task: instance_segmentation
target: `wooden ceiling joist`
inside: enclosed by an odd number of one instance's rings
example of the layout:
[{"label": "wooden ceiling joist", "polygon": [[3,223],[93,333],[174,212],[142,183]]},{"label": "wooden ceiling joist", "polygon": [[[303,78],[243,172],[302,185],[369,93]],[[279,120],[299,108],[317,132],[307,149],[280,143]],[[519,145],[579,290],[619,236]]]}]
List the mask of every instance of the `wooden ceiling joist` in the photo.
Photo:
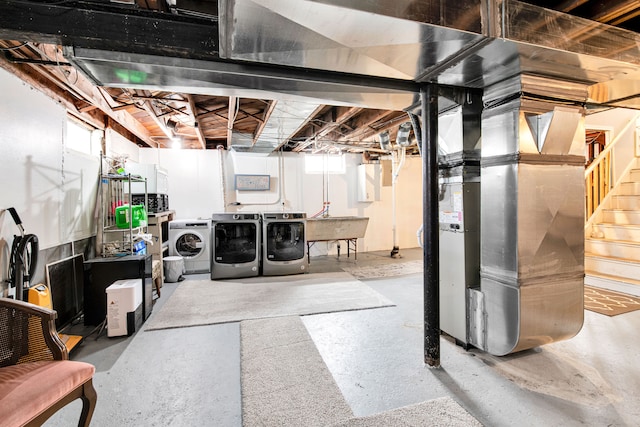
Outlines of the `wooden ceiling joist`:
[{"label": "wooden ceiling joist", "polygon": [[196,104],[192,95],[187,95],[187,98],[191,117],[193,121],[196,134],[199,142],[202,149],[206,149],[206,139],[202,129],[202,124],[201,124],[198,116]]},{"label": "wooden ceiling joist", "polygon": [[567,13],[584,4],[588,2],[590,0],[566,0],[557,6],[557,10]]},{"label": "wooden ceiling joist", "polygon": [[398,113],[396,112],[377,110],[369,110],[358,116],[351,125],[355,130],[344,135],[337,140],[340,142],[350,142],[364,139],[377,132],[370,127],[375,123],[381,121],[386,118],[392,113]]},{"label": "wooden ceiling joist", "polygon": [[[52,98],[60,102],[70,111],[81,117],[94,126],[101,129],[104,127],[104,120],[99,119],[93,112],[97,109],[119,123],[126,129],[146,144],[152,147],[157,145],[146,128],[125,111],[114,111],[99,90],[84,78],[81,73],[74,76],[73,85],[67,80],[67,76],[62,75],[59,67],[51,67],[34,64],[12,64],[0,57],[0,66],[25,81]],[[88,111],[79,111],[77,107],[78,99],[97,107]],[[41,46],[46,53],[55,47]]]},{"label": "wooden ceiling joist", "polygon": [[330,120],[324,120],[325,124],[320,129],[314,136],[308,138],[292,151],[299,152],[304,150],[316,140],[325,136],[336,129],[348,120],[360,113],[364,109],[357,107],[336,107],[328,112],[336,115],[336,110],[341,112]]},{"label": "wooden ceiling joist", "polygon": [[154,105],[151,101],[148,100],[143,102],[143,107],[147,112],[149,116],[160,130],[165,134],[167,138],[172,139],[174,136],[172,130],[168,128],[165,122],[159,117]]},{"label": "wooden ceiling joist", "polygon": [[593,15],[590,19],[603,23],[609,23],[624,16],[632,13],[638,9],[638,0],[610,0],[606,2],[598,2],[598,6],[600,7],[600,11]]},{"label": "wooden ceiling joist", "polygon": [[252,143],[255,144],[261,135],[264,129],[266,124],[270,117],[277,103],[278,102],[274,100],[270,100],[267,106],[264,111],[263,115],[262,120],[258,125],[254,133]]},{"label": "wooden ceiling joist", "polygon": [[613,25],[616,26],[636,18],[636,17],[640,16],[640,9],[636,9],[638,10],[632,11],[609,22],[609,25]]}]

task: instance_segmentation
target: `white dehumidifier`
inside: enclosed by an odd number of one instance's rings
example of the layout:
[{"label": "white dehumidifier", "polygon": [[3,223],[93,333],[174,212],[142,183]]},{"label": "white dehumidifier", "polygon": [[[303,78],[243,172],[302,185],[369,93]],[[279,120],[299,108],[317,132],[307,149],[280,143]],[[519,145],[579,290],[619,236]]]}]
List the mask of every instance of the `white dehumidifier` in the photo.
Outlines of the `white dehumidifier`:
[{"label": "white dehumidifier", "polygon": [[107,300],[107,337],[130,336],[143,324],[142,301],[142,282],[140,279],[117,280],[113,284],[106,288]]}]

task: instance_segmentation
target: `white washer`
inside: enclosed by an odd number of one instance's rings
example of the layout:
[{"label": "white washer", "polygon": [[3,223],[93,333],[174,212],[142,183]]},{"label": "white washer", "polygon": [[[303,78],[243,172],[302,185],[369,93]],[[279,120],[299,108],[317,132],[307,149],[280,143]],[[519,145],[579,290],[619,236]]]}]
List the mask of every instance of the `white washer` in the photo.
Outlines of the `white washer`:
[{"label": "white washer", "polygon": [[184,268],[186,274],[199,273],[206,273],[210,272],[211,219],[192,219],[190,220],[178,220],[170,221],[168,233],[169,241],[169,256],[182,256],[184,260]]}]

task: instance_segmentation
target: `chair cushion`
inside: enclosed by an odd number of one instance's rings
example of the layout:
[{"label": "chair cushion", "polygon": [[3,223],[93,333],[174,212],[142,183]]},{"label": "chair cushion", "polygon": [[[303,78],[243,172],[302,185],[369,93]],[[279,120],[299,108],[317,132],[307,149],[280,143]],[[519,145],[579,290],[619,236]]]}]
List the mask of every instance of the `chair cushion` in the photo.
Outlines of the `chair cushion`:
[{"label": "chair cushion", "polygon": [[71,391],[92,378],[96,368],[90,364],[82,362],[64,360],[62,361],[41,361],[21,364],[0,368],[0,419],[3,425],[11,426],[24,424],[59,400]]}]

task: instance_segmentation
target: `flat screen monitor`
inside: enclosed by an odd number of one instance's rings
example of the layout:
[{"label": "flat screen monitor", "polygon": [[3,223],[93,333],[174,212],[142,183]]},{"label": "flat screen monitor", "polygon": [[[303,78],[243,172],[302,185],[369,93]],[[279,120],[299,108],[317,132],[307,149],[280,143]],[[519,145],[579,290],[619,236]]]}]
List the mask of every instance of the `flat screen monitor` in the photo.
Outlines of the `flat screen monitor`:
[{"label": "flat screen monitor", "polygon": [[47,281],[51,294],[53,308],[57,313],[56,328],[59,330],[70,324],[72,321],[82,313],[84,296],[84,258],[82,254],[78,254],[46,265],[46,271]]}]

